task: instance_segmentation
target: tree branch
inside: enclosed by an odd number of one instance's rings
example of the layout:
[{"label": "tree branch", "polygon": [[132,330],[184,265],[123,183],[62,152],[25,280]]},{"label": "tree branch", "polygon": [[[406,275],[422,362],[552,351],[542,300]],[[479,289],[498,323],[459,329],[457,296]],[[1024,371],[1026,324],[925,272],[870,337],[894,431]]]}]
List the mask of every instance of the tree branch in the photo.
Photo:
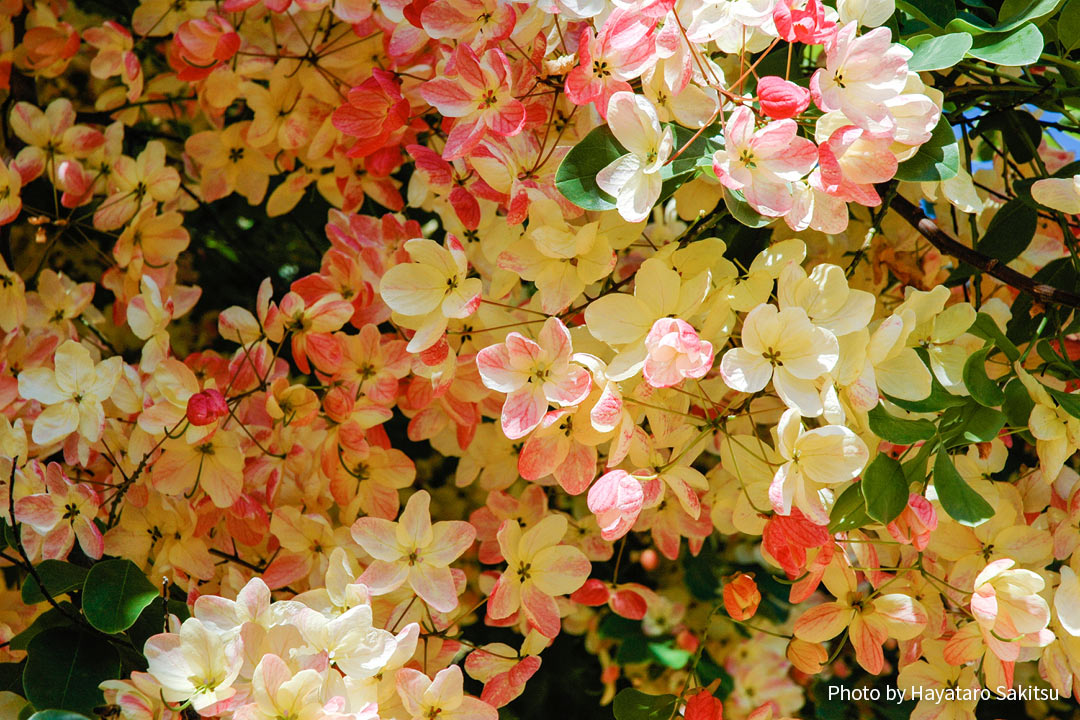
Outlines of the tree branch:
[{"label": "tree branch", "polygon": [[1008,285],[1013,288],[1030,295],[1042,303],[1062,305],[1074,308],[1080,308],[1080,295],[1040,283],[1000,262],[964,245],[953,238],[923,213],[921,209],[898,193],[893,197],[890,206],[936,248],[943,253],[968,264]]}]

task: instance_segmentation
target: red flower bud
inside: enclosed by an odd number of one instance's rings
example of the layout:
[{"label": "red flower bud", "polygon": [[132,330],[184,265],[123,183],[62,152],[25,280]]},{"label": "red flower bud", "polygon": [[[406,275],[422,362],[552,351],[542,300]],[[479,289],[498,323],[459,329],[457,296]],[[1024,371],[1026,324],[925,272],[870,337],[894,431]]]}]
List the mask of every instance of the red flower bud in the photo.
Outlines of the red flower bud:
[{"label": "red flower bud", "polygon": [[761,599],[760,593],[753,578],[745,573],[741,573],[725,585],[723,589],[723,598],[725,609],[734,620],[745,621],[755,614]]},{"label": "red flower bud", "polygon": [[204,426],[210,424],[229,413],[225,398],[217,389],[209,388],[193,395],[189,398],[186,415],[190,423],[197,426]]},{"label": "red flower bud", "polygon": [[772,119],[787,119],[798,115],[808,107],[811,99],[811,95],[809,90],[777,76],[767,76],[760,79],[757,86],[757,93],[762,111]]}]

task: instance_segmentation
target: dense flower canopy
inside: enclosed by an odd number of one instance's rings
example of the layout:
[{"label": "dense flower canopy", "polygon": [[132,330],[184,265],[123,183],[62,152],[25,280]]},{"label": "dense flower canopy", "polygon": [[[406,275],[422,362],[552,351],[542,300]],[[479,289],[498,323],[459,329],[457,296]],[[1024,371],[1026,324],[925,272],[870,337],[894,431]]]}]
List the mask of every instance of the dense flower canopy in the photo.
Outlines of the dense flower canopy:
[{"label": "dense flower canopy", "polygon": [[622,720],[888,716],[882,702],[830,708],[831,690],[904,690],[901,711],[920,719],[974,720],[976,709],[1034,687],[1042,714],[1074,712],[1080,696],[1080,295],[1080,169],[1060,132],[1076,134],[1080,2],[835,0],[0,0],[0,86],[5,92],[0,184],[0,717],[144,720],[483,720],[580,712]]}]

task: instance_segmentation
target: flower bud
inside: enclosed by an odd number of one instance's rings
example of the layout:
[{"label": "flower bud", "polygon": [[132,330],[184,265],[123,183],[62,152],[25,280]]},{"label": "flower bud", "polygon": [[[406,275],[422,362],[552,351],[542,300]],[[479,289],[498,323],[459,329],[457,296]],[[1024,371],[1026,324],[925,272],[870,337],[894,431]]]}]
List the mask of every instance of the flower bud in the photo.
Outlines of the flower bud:
[{"label": "flower bud", "polygon": [[745,573],[741,573],[723,586],[723,598],[725,609],[733,619],[741,621],[747,620],[755,614],[761,599],[760,593],[753,578]]},{"label": "flower bud", "polygon": [[228,413],[228,407],[225,399],[221,392],[213,388],[209,388],[191,396],[188,401],[186,416],[190,423],[197,426],[203,426],[211,424]]},{"label": "flower bud", "polygon": [[757,86],[757,93],[762,111],[772,119],[785,119],[794,117],[806,110],[809,105],[811,97],[809,90],[777,76],[767,76],[760,79]]}]

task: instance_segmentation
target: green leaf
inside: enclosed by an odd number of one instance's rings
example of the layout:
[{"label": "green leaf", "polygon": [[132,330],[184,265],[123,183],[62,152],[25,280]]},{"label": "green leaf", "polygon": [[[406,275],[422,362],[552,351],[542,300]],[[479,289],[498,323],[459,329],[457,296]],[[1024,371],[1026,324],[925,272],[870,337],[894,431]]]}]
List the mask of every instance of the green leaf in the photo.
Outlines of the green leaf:
[{"label": "green leaf", "polygon": [[934,463],[933,478],[938,497],[944,510],[955,520],[963,525],[974,526],[993,516],[994,510],[984,498],[967,484],[956,469],[950,457],[943,451],[938,451]]},{"label": "green leaf", "polygon": [[1031,398],[1026,388],[1018,378],[1015,378],[1005,385],[1004,391],[1005,399],[1002,406],[1010,426],[1015,427],[1027,427],[1030,415],[1035,403]]},{"label": "green leaf", "polygon": [[988,407],[999,407],[1004,401],[1004,393],[998,385],[988,377],[985,367],[987,355],[994,349],[991,345],[973,353],[966,361],[963,370],[963,381],[971,396],[979,403]]},{"label": "green leaf", "polygon": [[981,312],[977,314],[976,319],[967,332],[992,342],[995,346],[1003,352],[1010,362],[1014,362],[1020,358],[1020,351],[1004,334],[990,315]]},{"label": "green leaf", "polygon": [[145,607],[158,596],[158,590],[135,564],[125,559],[101,561],[93,565],[86,578],[83,594],[82,607],[86,618],[93,627],[107,633],[119,633],[133,625]]},{"label": "green leaf", "polygon": [[44,710],[35,713],[30,716],[29,720],[90,720],[87,716],[82,714],[63,710]]},{"label": "green leaf", "polygon": [[861,483],[851,484],[835,501],[830,516],[828,530],[830,534],[860,528],[870,524],[871,520],[866,511],[866,503],[859,486]]},{"label": "green leaf", "polygon": [[1052,388],[1045,385],[1043,386],[1053,399],[1070,415],[1076,418],[1080,418],[1080,395],[1070,393]]},{"label": "green leaf", "polygon": [[1069,0],[1059,14],[1056,27],[1059,41],[1062,47],[1062,54],[1066,55],[1080,44],[1080,0]]},{"label": "green leaf", "polygon": [[1020,255],[1029,245],[1035,234],[1038,222],[1038,212],[1022,199],[1014,198],[1008,202],[997,211],[976,247],[977,250],[1004,263],[1011,261]]},{"label": "green leaf", "polygon": [[627,151],[617,141],[607,125],[601,125],[593,130],[567,153],[557,169],[555,186],[569,201],[586,210],[610,210],[616,207],[614,198],[599,188],[595,181],[597,173]]},{"label": "green leaf", "polygon": [[29,644],[27,661],[23,676],[23,681],[26,697],[36,708],[66,710],[92,715],[94,708],[103,704],[104,697],[98,687],[101,682],[119,677],[121,669],[119,655],[114,647],[103,638],[70,628],[52,628],[37,635]]},{"label": "green leaf", "polygon": [[692,656],[691,652],[675,647],[671,642],[665,643],[652,642],[648,644],[649,650],[658,661],[665,666],[674,669],[680,669],[686,666]]},{"label": "green leaf", "polygon": [[1043,52],[1044,42],[1043,36],[1036,25],[1029,23],[1014,31],[1003,33],[990,33],[976,36],[968,54],[979,59],[992,64],[1007,66],[1017,66],[1035,63]]},{"label": "green leaf", "polygon": [[908,484],[899,461],[880,452],[864,471],[860,484],[862,495],[865,501],[867,516],[883,524],[887,524],[896,518],[907,505],[909,494]]},{"label": "green leaf", "polygon": [[972,36],[965,32],[947,34],[936,37],[926,34],[917,35],[904,41],[908,48],[913,51],[913,55],[908,64],[909,69],[915,71],[922,71],[939,70],[951,67],[963,59],[972,45]]},{"label": "green leaf", "polygon": [[[81,588],[87,573],[86,569],[73,564],[58,560],[46,559],[34,568],[44,584],[46,591],[54,598],[71,591]],[[30,576],[26,580],[21,589],[21,596],[24,604],[29,605],[45,602],[46,598],[34,577]]]},{"label": "green leaf", "polygon": [[0,692],[12,692],[21,696],[23,692],[22,685],[22,674],[25,663],[23,662],[16,663],[9,662],[7,663],[0,663]]},{"label": "green leaf", "polygon": [[910,420],[897,418],[886,411],[880,403],[868,412],[870,430],[876,435],[886,441],[899,445],[907,445],[926,440],[933,436],[936,430],[935,425],[927,419]]},{"label": "green leaf", "polygon": [[613,708],[616,720],[670,720],[674,713],[679,699],[672,694],[652,695],[644,693],[632,688],[626,688],[619,692],[614,699]]},{"label": "green leaf", "polygon": [[904,400],[885,395],[888,400],[899,407],[910,412],[922,413],[937,412],[952,407],[958,407],[965,404],[966,400],[963,396],[954,395],[944,388],[935,376],[932,380],[932,387],[930,395],[922,400],[916,401]]},{"label": "green leaf", "polygon": [[956,9],[954,0],[898,0],[896,4],[900,8],[908,11],[915,16],[939,27],[944,27],[956,17]]},{"label": "green leaf", "polygon": [[1016,28],[1030,21],[1038,20],[1054,11],[1062,0],[1035,0],[1029,2],[1020,10],[1012,14],[1006,14],[1011,9],[1006,5],[1001,6],[1006,17],[993,26],[970,14],[966,18],[957,18],[949,22],[946,28],[951,31],[966,31],[974,34],[990,32],[1005,32]]},{"label": "green leaf", "polygon": [[732,217],[742,224],[752,228],[760,228],[772,223],[775,218],[765,217],[756,212],[746,201],[741,192],[723,187],[725,205]]},{"label": "green leaf", "polygon": [[[943,434],[948,436],[947,447],[982,442],[988,442],[994,440],[1005,425],[1006,417],[1003,412],[982,405],[973,400],[963,407],[947,409],[941,425]],[[945,431],[946,426],[951,425],[949,433]]]},{"label": "green leaf", "polygon": [[899,180],[911,182],[930,182],[944,180],[954,177],[959,171],[959,151],[955,135],[946,117],[943,114],[929,141],[920,147],[916,154],[900,164],[895,177]]}]

